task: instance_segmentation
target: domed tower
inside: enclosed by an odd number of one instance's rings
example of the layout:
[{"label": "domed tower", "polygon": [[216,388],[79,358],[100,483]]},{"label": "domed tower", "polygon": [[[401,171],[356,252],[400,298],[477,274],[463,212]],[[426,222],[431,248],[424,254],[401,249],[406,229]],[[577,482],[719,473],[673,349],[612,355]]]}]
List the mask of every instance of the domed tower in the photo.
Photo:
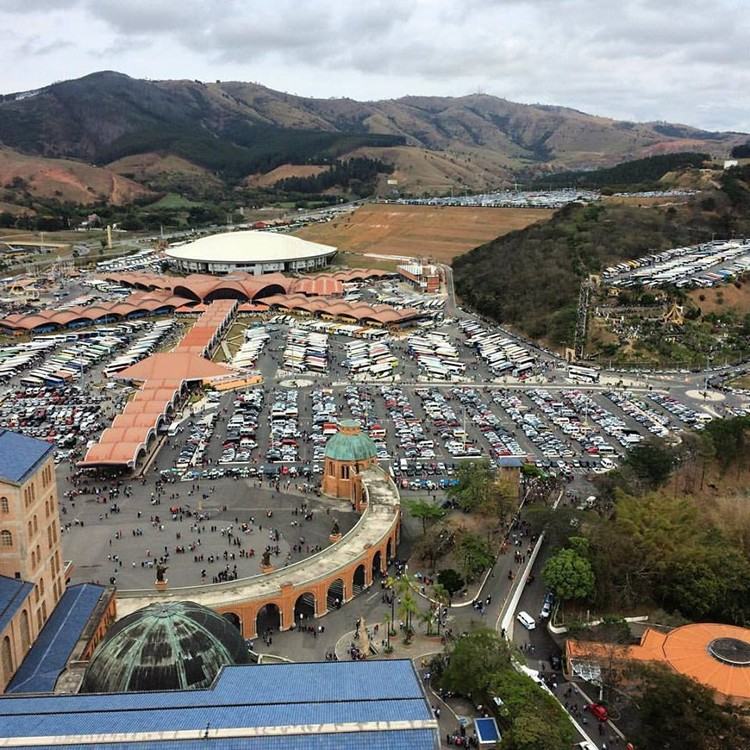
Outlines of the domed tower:
[{"label": "domed tower", "polygon": [[342,420],[339,424],[339,431],[328,440],[325,447],[325,459],[322,490],[326,495],[351,501],[358,506],[361,500],[361,484],[356,477],[361,470],[377,463],[377,449],[374,442],[362,432],[359,421],[355,420]]},{"label": "domed tower", "polygon": [[83,693],[105,693],[137,691],[192,689],[205,688],[211,684],[222,666],[247,663],[250,659],[247,647],[238,629],[225,618],[207,607],[191,602],[156,603],[130,614],[114,624],[96,650],[86,671],[81,689]]}]

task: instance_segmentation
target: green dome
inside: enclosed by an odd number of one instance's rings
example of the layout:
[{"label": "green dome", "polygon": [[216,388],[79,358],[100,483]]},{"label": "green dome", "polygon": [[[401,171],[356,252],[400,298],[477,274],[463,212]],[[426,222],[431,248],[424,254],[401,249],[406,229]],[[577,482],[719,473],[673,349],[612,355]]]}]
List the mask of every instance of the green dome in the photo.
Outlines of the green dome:
[{"label": "green dome", "polygon": [[152,604],[125,617],[114,624],[96,650],[86,671],[81,689],[83,693],[106,693],[136,691],[192,689],[209,687],[222,666],[249,662],[248,649],[237,627],[223,616],[201,605],[191,602],[163,603]]},{"label": "green dome", "polygon": [[370,437],[361,432],[359,422],[355,420],[342,420],[339,424],[339,431],[328,440],[325,447],[325,457],[333,460],[344,461],[365,461],[377,457],[377,447]]}]

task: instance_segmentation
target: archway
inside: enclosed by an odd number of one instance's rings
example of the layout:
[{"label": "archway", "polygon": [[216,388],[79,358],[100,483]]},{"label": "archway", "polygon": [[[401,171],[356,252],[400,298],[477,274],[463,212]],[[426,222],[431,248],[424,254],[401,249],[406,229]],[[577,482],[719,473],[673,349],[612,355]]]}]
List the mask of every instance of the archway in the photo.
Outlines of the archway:
[{"label": "archway", "polygon": [[242,633],[242,625],[241,618],[237,614],[232,612],[222,614],[224,618],[233,625]]},{"label": "archway", "polygon": [[330,611],[340,608],[344,601],[344,583],[342,579],[335,579],[329,586],[327,592],[327,609]]},{"label": "archway", "polygon": [[374,555],[372,561],[372,580],[374,581],[380,577],[381,573],[381,564],[382,556],[380,551],[377,551]]},{"label": "archway", "polygon": [[314,619],[315,613],[315,595],[310,592],[305,592],[298,597],[295,603],[294,610],[294,621],[300,625],[306,624]]},{"label": "archway", "polygon": [[355,570],[353,578],[353,594],[355,596],[365,589],[366,579],[365,566],[361,563]]},{"label": "archway", "polygon": [[269,630],[280,630],[282,626],[281,612],[278,606],[274,603],[268,603],[259,610],[256,619],[256,631],[259,637]]},{"label": "archway", "polygon": [[394,552],[391,538],[389,538],[387,542],[386,551],[386,561],[389,565],[393,557],[393,552]]}]

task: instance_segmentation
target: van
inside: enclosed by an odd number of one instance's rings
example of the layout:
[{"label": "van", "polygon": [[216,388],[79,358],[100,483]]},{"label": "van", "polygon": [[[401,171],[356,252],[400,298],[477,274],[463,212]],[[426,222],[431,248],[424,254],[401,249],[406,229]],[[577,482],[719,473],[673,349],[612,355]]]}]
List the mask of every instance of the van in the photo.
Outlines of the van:
[{"label": "van", "polygon": [[536,623],[533,617],[532,617],[525,611],[518,612],[517,619],[527,630],[532,630],[536,628]]}]

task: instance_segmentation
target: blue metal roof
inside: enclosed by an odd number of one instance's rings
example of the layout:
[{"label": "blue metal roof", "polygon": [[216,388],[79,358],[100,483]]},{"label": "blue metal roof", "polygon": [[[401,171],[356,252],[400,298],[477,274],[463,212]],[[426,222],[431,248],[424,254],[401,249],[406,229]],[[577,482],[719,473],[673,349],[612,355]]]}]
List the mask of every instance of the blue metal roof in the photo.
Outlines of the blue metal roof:
[{"label": "blue metal roof", "polygon": [[97,604],[105,588],[94,584],[78,584],[68,588],[59,602],[6,690],[7,693],[19,693],[52,692],[57,680]]},{"label": "blue metal roof", "polygon": [[33,588],[33,583],[0,575],[0,632],[5,628],[19,609],[23,604]]},{"label": "blue metal roof", "polygon": [[[245,737],[240,738],[168,740],[159,741],[149,740],[146,746],[160,750],[204,750],[209,743],[222,750],[399,750],[434,750],[440,745],[433,730],[420,729],[415,730],[375,731],[354,733],[316,734],[281,736]],[[99,750],[134,750],[145,745],[137,743],[99,743],[85,746]],[[59,750],[60,745],[35,745],[33,750]],[[23,750],[33,746],[14,746],[18,749]]]},{"label": "blue metal roof", "polygon": [[144,709],[149,708],[181,708],[195,706],[267,704],[272,694],[275,703],[296,703],[313,702],[398,700],[423,698],[423,693],[410,660],[303,663],[224,667],[212,687],[204,690],[174,691],[160,691],[133,693],[14,697],[0,697],[0,715],[26,714],[32,705],[37,714],[47,713]]},{"label": "blue metal roof", "polygon": [[20,484],[29,473],[54,450],[54,446],[49,443],[8,430],[2,429],[0,433],[0,479],[15,484]]},{"label": "blue metal roof", "polygon": [[[88,695],[0,695],[3,736],[7,738],[149,732],[196,731],[200,737],[205,728],[248,728],[369,722],[432,721],[433,715],[410,660],[361,662],[335,662],[232,666],[223,668],[212,687],[204,690]],[[376,730],[361,733],[244,737],[234,746],[227,737],[216,741],[223,748],[258,746],[272,750],[353,748],[357,750],[434,749],[437,745],[437,733],[419,724],[415,729]],[[177,747],[177,741],[167,738],[154,742],[148,740],[148,747]],[[126,743],[106,742],[91,747],[111,748],[132,747]]]},{"label": "blue metal roof", "polygon": [[491,716],[486,718],[475,718],[474,722],[477,739],[480,744],[491,743],[493,744],[500,741],[501,737],[496,720]]}]

